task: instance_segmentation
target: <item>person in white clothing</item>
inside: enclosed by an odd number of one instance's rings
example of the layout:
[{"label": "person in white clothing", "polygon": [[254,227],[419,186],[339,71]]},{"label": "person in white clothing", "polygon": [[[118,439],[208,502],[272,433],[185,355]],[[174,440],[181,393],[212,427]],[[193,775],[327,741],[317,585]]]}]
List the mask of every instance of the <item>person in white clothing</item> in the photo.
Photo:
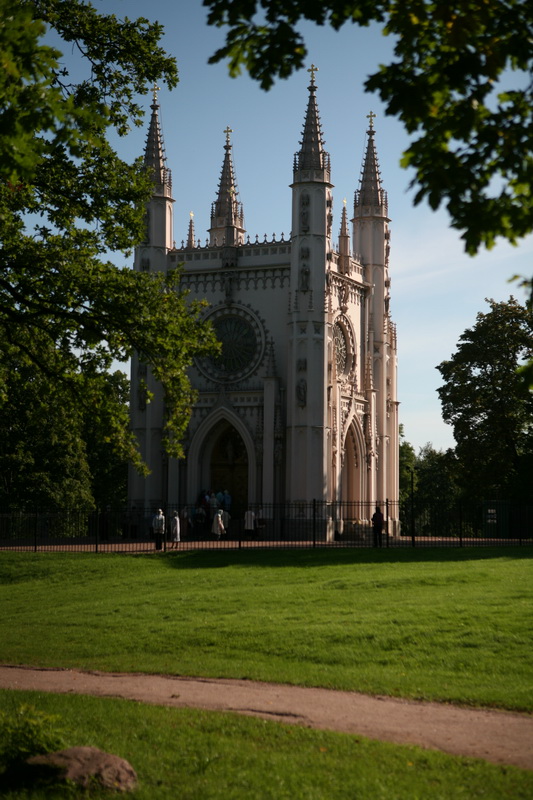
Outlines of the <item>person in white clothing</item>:
[{"label": "person in white clothing", "polygon": [[218,510],[215,514],[213,520],[211,532],[215,535],[217,539],[220,539],[222,533],[225,533],[224,525],[222,519],[222,510]]},{"label": "person in white clothing", "polygon": [[180,541],[180,522],[178,510],[174,510],[170,522],[170,536],[172,545],[177,547],[177,545]]}]

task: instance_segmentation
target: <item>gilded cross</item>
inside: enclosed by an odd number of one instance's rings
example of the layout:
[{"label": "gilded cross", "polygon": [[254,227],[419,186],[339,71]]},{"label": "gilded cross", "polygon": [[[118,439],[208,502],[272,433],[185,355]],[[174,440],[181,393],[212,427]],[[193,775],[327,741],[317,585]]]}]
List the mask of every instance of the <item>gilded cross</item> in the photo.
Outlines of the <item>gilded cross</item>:
[{"label": "gilded cross", "polygon": [[315,72],[319,71],[319,68],[312,64],[310,68],[307,70],[311,75],[311,80],[312,84],[314,84],[315,76]]},{"label": "gilded cross", "polygon": [[370,111],[370,112],[367,116],[370,122],[369,123],[370,129],[373,129],[373,121],[376,116],[376,115],[374,112]]},{"label": "gilded cross", "polygon": [[154,83],[152,87],[153,99],[153,103],[156,104],[157,102],[157,92],[161,90],[160,89],[154,81]]},{"label": "gilded cross", "polygon": [[234,131],[228,125],[224,131],[223,131],[226,135],[226,143],[229,144],[230,142],[230,134]]}]

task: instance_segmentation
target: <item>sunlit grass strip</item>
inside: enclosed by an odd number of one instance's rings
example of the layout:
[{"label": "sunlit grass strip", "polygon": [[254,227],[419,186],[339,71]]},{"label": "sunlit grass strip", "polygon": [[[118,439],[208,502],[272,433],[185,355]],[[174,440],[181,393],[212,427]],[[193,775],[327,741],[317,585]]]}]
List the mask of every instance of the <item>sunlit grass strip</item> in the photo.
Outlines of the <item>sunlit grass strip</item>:
[{"label": "sunlit grass strip", "polygon": [[[344,800],[348,797],[360,800],[412,800],[416,798],[448,799],[482,797],[486,800],[530,798],[533,792],[533,773],[471,759],[454,757],[416,747],[374,742],[361,737],[315,730],[229,714],[153,707],[133,702],[98,698],[0,691],[0,709],[15,711],[20,703],[31,703],[42,712],[56,715],[69,745],[91,745],[126,758],[138,773],[139,785],[131,800],[217,800],[241,800],[245,797],[263,800]],[[32,800],[46,800],[50,793],[31,792]],[[27,797],[16,793],[2,793],[3,798]]]},{"label": "sunlit grass strip", "polygon": [[449,550],[427,552],[269,551],[147,556],[4,554],[0,562],[0,662],[36,665],[253,679],[533,711],[531,643],[533,639],[533,568],[526,551]]}]

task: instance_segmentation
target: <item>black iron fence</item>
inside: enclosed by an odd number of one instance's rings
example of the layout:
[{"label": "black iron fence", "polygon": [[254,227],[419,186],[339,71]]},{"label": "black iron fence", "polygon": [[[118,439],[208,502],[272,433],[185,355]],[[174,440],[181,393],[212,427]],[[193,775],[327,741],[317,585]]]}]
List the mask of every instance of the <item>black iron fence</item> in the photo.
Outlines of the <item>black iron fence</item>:
[{"label": "black iron fence", "polygon": [[[441,503],[421,506],[412,499],[402,504],[385,501],[379,505],[383,519],[381,526],[375,516],[375,506],[367,503],[302,502],[251,506],[243,511],[221,510],[220,519],[224,530],[216,523],[217,509],[191,506],[164,509],[164,528],[160,531],[154,521],[155,509],[130,509],[126,510],[41,512],[17,511],[0,512],[0,550],[39,551],[64,550],[86,552],[148,552],[180,549],[275,547],[374,547],[477,546],[501,544],[533,544],[533,503],[487,502],[467,505],[458,503],[449,507]],[[176,517],[179,521],[179,534],[176,534]]]}]

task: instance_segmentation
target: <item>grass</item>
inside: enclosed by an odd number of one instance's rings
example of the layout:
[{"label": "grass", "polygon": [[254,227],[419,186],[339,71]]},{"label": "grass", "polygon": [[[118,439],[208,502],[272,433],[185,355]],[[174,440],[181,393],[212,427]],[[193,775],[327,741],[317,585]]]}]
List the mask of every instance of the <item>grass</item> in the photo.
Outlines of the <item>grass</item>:
[{"label": "grass", "polygon": [[468,549],[429,551],[268,550],[170,554],[152,556],[2,553],[0,560],[0,662],[12,664],[255,679],[520,710],[533,711],[533,662],[531,658],[533,579],[532,561],[527,550]]},{"label": "grass", "polygon": [[[119,755],[129,761],[137,772],[139,788],[128,796],[135,800],[209,800],[241,800],[249,797],[255,800],[406,800],[449,800],[481,798],[485,800],[524,800],[533,796],[533,773],[465,758],[458,758],[414,747],[377,743],[360,737],[303,728],[229,714],[153,707],[128,701],[24,692],[0,692],[0,707],[14,713],[20,703],[29,703],[39,707],[43,713],[59,715],[61,727],[67,732],[70,745],[91,745]],[[0,792],[4,800],[41,800],[68,795],[56,788],[51,794],[41,789],[24,789],[20,785],[2,786],[0,774]]]}]

